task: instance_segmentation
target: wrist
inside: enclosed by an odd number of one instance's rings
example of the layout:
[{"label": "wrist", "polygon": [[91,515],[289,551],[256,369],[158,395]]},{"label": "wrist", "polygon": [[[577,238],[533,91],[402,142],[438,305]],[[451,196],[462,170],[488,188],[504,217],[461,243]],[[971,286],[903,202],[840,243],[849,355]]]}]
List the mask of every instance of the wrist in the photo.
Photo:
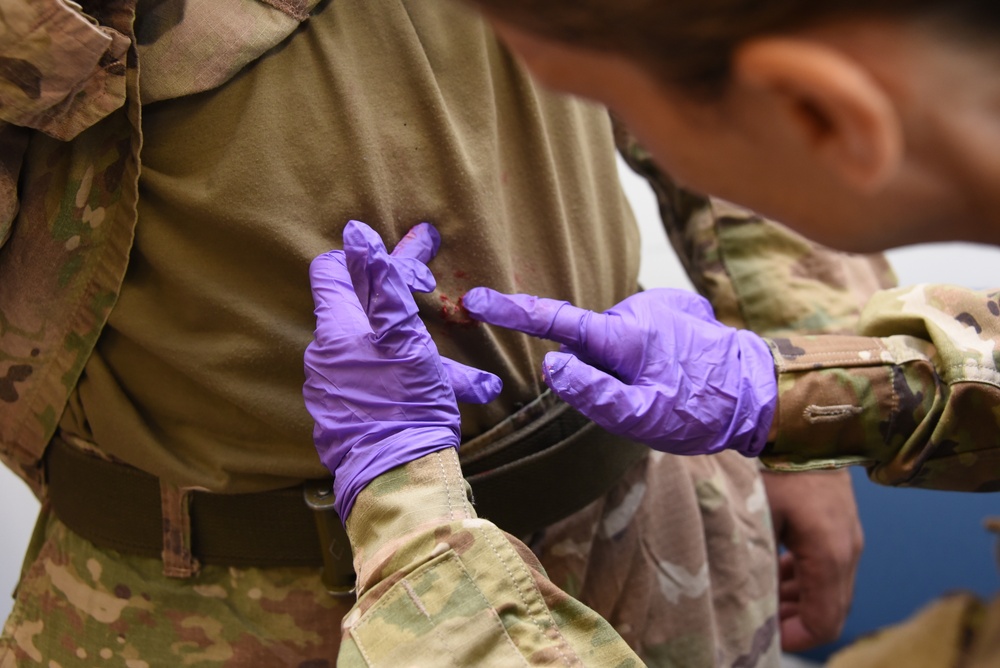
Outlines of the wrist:
[{"label": "wrist", "polygon": [[470,500],[471,491],[462,474],[456,448],[447,447],[395,467],[372,479],[358,494],[345,524],[354,554],[354,560],[360,583],[368,581],[369,574],[363,572],[367,563],[376,564],[372,557],[421,528],[459,520],[472,519],[477,516]]},{"label": "wrist", "polygon": [[446,425],[438,425],[417,427],[409,425],[394,432],[384,429],[380,431],[363,435],[353,440],[336,469],[331,469],[334,476],[335,509],[343,520],[349,517],[356,498],[373,480],[395,468],[421,458],[431,453],[446,449],[457,449],[460,437],[457,429]]},{"label": "wrist", "polygon": [[745,400],[748,405],[752,426],[748,431],[746,438],[734,448],[746,457],[757,457],[770,441],[771,434],[775,430],[778,394],[777,372],[771,350],[766,340],[748,330],[739,330],[740,348],[744,369],[744,376],[747,386]]}]

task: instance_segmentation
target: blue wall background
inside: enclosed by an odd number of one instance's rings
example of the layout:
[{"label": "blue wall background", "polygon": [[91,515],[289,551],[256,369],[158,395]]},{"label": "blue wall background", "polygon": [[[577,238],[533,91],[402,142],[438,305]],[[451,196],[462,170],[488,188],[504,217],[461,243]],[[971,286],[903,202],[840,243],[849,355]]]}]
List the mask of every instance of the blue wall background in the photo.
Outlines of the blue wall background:
[{"label": "blue wall background", "polygon": [[968,494],[882,487],[870,482],[862,469],[854,468],[852,472],[856,495],[866,539],[856,583],[854,603],[840,642],[803,655],[815,659],[825,659],[831,651],[877,628],[903,620],[941,594],[958,589],[971,590],[986,598],[1000,592],[996,553],[997,538],[983,527],[983,520],[990,516],[1000,516],[1000,494]]}]

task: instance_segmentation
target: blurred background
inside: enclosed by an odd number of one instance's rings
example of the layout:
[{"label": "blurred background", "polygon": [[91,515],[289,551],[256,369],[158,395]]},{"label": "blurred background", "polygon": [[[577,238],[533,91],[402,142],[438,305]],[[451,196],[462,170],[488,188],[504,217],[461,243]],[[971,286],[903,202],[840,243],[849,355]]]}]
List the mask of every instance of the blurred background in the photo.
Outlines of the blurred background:
[{"label": "blurred background", "polygon": [[[987,516],[1000,516],[1000,495],[979,495],[881,488],[867,481],[863,470],[854,470],[854,484],[867,541],[857,580],[855,601],[841,642],[809,653],[805,658],[820,662],[835,648],[879,627],[902,620],[941,593],[966,588],[987,597],[1000,590],[994,539],[981,525]],[[1000,249],[966,244],[937,244],[899,249],[888,254],[902,285],[923,282],[943,282],[977,288],[1000,287]],[[6,619],[12,604],[10,595],[16,584],[38,506],[27,487],[4,468],[0,466],[0,619]],[[643,237],[641,281],[644,287],[691,287],[661,228],[655,200],[646,183],[620,162],[622,179],[640,224]]]}]

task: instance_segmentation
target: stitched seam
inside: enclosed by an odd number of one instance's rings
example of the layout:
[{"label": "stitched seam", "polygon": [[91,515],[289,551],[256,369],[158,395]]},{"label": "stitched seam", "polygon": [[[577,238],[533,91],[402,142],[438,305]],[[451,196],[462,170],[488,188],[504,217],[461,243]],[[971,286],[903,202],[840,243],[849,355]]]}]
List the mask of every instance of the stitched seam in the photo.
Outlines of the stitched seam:
[{"label": "stitched seam", "polygon": [[889,370],[889,385],[891,389],[892,405],[888,430],[887,434],[891,434],[895,433],[895,428],[899,415],[899,399],[896,387],[896,378],[892,370]]},{"label": "stitched seam", "polygon": [[807,352],[803,355],[799,355],[796,359],[823,356],[839,355],[858,354],[864,352],[868,352],[874,354],[879,354],[887,349],[880,347],[867,347],[869,348],[851,349],[845,349],[830,351],[817,351]]},{"label": "stitched seam", "polygon": [[413,589],[408,579],[404,579],[400,582],[412,601],[419,611],[429,620],[431,620],[431,616]]},{"label": "stitched seam", "polygon": [[456,490],[456,503],[464,509],[462,513],[462,519],[471,519],[472,515],[468,512],[469,500],[465,484],[465,480],[457,457],[452,460],[452,468],[457,480],[460,481]]},{"label": "stitched seam", "polygon": [[[524,665],[529,665],[527,661],[523,656],[514,643],[499,617],[496,613],[489,601],[462,564],[462,573],[464,578],[470,582],[486,606],[486,609],[494,621],[508,645],[512,648],[517,655],[520,656]],[[459,557],[459,562],[461,566],[461,560]]]},{"label": "stitched seam", "polygon": [[[506,559],[502,557],[485,529],[479,528],[480,533],[494,554],[506,571],[508,578],[515,587],[527,613],[538,628],[543,638],[547,637],[539,616],[534,613],[528,603],[523,590],[517,583]],[[554,647],[567,666],[573,664],[563,651],[562,646],[569,646],[554,620],[552,620],[552,628],[562,641]],[[521,569],[532,583],[533,578],[522,562]]]},{"label": "stitched seam", "polygon": [[441,453],[439,451],[434,454],[439,466],[440,478],[445,488],[448,511],[448,518],[450,521],[454,521],[454,512],[452,504],[450,484],[444,467]]},{"label": "stitched seam", "polygon": [[851,417],[862,412],[863,408],[859,406],[849,405],[826,406],[812,405],[807,405],[803,411],[803,416],[808,422],[813,423],[831,422],[839,420],[846,417]]},{"label": "stitched seam", "polygon": [[827,353],[811,353],[801,356],[791,363],[793,365],[807,365],[816,362],[810,362],[809,359],[824,358],[823,362],[828,363],[832,362],[839,363],[853,363],[857,366],[878,366],[896,363],[893,361],[882,360],[879,354],[873,354],[871,359],[862,359],[856,355],[859,352],[874,352],[870,351],[842,351]]},{"label": "stitched seam", "polygon": [[949,381],[948,385],[959,382],[980,382],[1000,386],[1000,372],[972,361],[954,364],[943,367],[947,370],[974,370],[989,378],[959,378]]},{"label": "stitched seam", "polygon": [[299,3],[287,0],[263,0],[264,3],[301,22],[308,18],[308,13],[304,12],[303,9]]}]

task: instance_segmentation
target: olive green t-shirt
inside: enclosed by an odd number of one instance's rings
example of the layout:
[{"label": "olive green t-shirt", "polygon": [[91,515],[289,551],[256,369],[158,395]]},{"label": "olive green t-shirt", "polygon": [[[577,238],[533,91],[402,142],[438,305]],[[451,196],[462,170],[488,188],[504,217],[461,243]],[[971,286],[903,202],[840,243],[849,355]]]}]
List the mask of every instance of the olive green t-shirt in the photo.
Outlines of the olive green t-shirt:
[{"label": "olive green t-shirt", "polygon": [[326,475],[311,441],[312,422],[302,400],[303,353],[315,327],[307,267],[315,255],[340,246],[342,226],[350,219],[364,220],[382,234],[390,248],[415,222],[431,221],[443,235],[440,253],[430,266],[439,282],[435,293],[417,296],[423,318],[443,355],[498,373],[506,386],[501,399],[485,407],[462,407],[464,437],[480,434],[541,392],[540,359],[554,345],[468,321],[458,306],[462,294],[477,285],[566,299],[589,309],[604,310],[636,290],[639,236],[618,181],[609,119],[602,109],[538,89],[476,16],[455,4],[415,0],[332,2],[288,39],[219,89],[145,106],[142,121],[144,140],[136,237],[120,298],[61,421],[63,431],[91,440],[105,452],[176,484],[224,492],[260,491]]}]

